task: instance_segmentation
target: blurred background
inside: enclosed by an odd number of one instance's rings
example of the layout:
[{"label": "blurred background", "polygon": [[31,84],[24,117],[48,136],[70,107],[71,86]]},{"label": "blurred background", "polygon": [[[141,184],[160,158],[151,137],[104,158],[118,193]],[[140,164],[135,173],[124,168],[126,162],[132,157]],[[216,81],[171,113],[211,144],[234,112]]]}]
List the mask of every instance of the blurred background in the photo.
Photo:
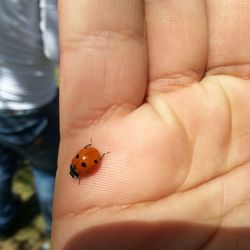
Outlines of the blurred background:
[{"label": "blurred background", "polygon": [[58,38],[57,0],[0,0],[0,250],[45,250],[50,249],[51,220],[54,184],[57,165],[57,156],[59,144],[58,70],[59,54]]}]

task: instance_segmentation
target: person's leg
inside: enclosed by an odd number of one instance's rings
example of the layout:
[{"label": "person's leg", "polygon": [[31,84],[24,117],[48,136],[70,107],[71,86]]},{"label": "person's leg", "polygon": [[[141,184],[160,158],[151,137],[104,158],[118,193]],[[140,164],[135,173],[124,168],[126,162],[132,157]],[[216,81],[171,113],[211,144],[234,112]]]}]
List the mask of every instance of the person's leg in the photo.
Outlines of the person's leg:
[{"label": "person's leg", "polygon": [[49,234],[51,229],[51,219],[54,188],[55,175],[56,171],[57,161],[57,157],[59,141],[59,129],[58,108],[58,104],[56,99],[55,101],[45,107],[38,113],[38,117],[46,120],[47,124],[43,130],[30,144],[26,146],[22,154],[29,160],[31,164],[35,182],[36,190],[42,213],[45,220],[46,226],[46,233]]},{"label": "person's leg", "polygon": [[16,195],[12,193],[12,180],[14,172],[15,171],[18,160],[18,156],[15,152],[0,145],[0,232],[3,232],[8,231],[17,213],[19,200],[18,199]]},{"label": "person's leg", "polygon": [[41,170],[35,166],[33,166],[33,174],[36,186],[36,191],[40,206],[42,214],[44,218],[46,227],[44,232],[48,235],[49,235],[51,230],[52,212],[53,195],[54,189],[54,183],[55,179],[54,175],[52,175]]},{"label": "person's leg", "polygon": [[[55,100],[44,107],[32,110],[20,111],[4,111],[0,112],[0,141],[9,148],[18,153],[24,158],[28,159],[32,165],[38,197],[43,215],[47,226],[45,231],[49,232],[51,224],[51,210],[53,197],[54,179],[57,163],[57,156],[59,140],[59,130],[58,107],[58,98],[55,98]],[[2,160],[4,166],[0,172],[0,180],[2,187],[9,187],[5,189],[5,193],[0,193],[0,198],[3,205],[7,199],[11,204],[13,198],[10,192],[11,188],[10,186],[12,173],[6,174],[7,170],[7,166],[13,166],[16,157],[9,157],[9,161],[0,155],[0,165]],[[3,215],[12,213],[11,208],[7,206],[3,208],[0,205],[0,211]],[[8,220],[12,220],[2,215],[2,225]],[[13,164],[9,163],[12,159]],[[5,184],[9,182],[9,186]]]}]

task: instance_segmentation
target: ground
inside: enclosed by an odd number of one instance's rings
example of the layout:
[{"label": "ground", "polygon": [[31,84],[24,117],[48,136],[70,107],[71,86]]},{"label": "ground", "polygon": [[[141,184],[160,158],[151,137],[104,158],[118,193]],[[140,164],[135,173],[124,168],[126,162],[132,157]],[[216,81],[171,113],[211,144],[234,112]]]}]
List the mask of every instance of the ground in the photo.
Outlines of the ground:
[{"label": "ground", "polygon": [[7,238],[0,237],[0,250],[40,250],[41,246],[44,241],[43,231],[44,223],[39,211],[37,200],[35,193],[34,185],[31,172],[29,166],[24,166],[17,171],[14,180],[14,191],[20,195],[22,201],[22,205],[20,211],[17,221],[13,229],[13,233]]}]

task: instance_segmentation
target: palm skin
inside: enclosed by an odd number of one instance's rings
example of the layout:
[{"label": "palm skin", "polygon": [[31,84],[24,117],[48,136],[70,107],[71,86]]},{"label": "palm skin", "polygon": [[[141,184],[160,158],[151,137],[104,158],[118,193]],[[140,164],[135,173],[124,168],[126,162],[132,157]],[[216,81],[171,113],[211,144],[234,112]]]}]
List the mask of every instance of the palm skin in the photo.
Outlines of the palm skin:
[{"label": "palm skin", "polygon": [[[176,60],[168,68],[180,67],[178,75],[166,73],[167,77],[155,77],[160,71],[159,60],[153,61],[150,57],[158,58],[161,53],[150,47],[150,37],[147,44],[139,38],[134,41],[134,35],[125,33],[120,37],[104,34],[98,38],[87,30],[89,37],[69,39],[66,35],[62,35],[61,92],[61,139],[54,206],[53,235],[52,241],[54,249],[174,249],[242,249],[248,249],[250,231],[250,181],[250,92],[248,76],[250,72],[245,61],[238,66],[238,62],[232,55],[229,67],[212,67],[217,61],[212,58],[204,62],[204,55],[208,54],[207,47],[200,41],[196,42],[200,44],[201,59],[190,60],[196,67],[195,74],[185,69],[187,62],[175,55]],[[88,177],[82,178],[80,184],[69,176],[69,165],[73,156],[81,148],[91,141],[102,153],[111,152],[104,157],[98,170]],[[131,4],[137,12],[141,7],[138,1]],[[81,11],[92,9],[88,4],[82,7]],[[92,63],[96,67],[96,75],[92,71]],[[151,19],[147,20],[150,28]],[[87,61],[84,68],[82,61]],[[135,27],[137,33],[141,28]],[[62,1],[62,6],[67,4]],[[101,39],[105,40],[104,46]],[[69,78],[73,85],[69,84]],[[149,85],[147,80],[149,74]]]}]

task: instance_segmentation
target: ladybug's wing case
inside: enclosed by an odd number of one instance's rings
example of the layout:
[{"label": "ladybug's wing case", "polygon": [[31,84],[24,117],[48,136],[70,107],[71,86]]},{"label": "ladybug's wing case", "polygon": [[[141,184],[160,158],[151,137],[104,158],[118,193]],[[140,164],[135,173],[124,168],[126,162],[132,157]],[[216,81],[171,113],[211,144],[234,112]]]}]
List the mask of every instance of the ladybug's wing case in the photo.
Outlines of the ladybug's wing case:
[{"label": "ladybug's wing case", "polygon": [[97,165],[101,158],[101,156],[99,152],[96,148],[91,147],[87,148],[89,149],[85,157],[85,161],[87,166],[88,166],[89,170],[90,170]]},{"label": "ladybug's wing case", "polygon": [[87,148],[85,147],[79,151],[76,155],[72,160],[70,167],[70,174],[73,178],[77,178],[79,179],[87,174],[94,169],[98,164],[101,159],[101,156],[99,152],[96,148],[88,146]]}]

